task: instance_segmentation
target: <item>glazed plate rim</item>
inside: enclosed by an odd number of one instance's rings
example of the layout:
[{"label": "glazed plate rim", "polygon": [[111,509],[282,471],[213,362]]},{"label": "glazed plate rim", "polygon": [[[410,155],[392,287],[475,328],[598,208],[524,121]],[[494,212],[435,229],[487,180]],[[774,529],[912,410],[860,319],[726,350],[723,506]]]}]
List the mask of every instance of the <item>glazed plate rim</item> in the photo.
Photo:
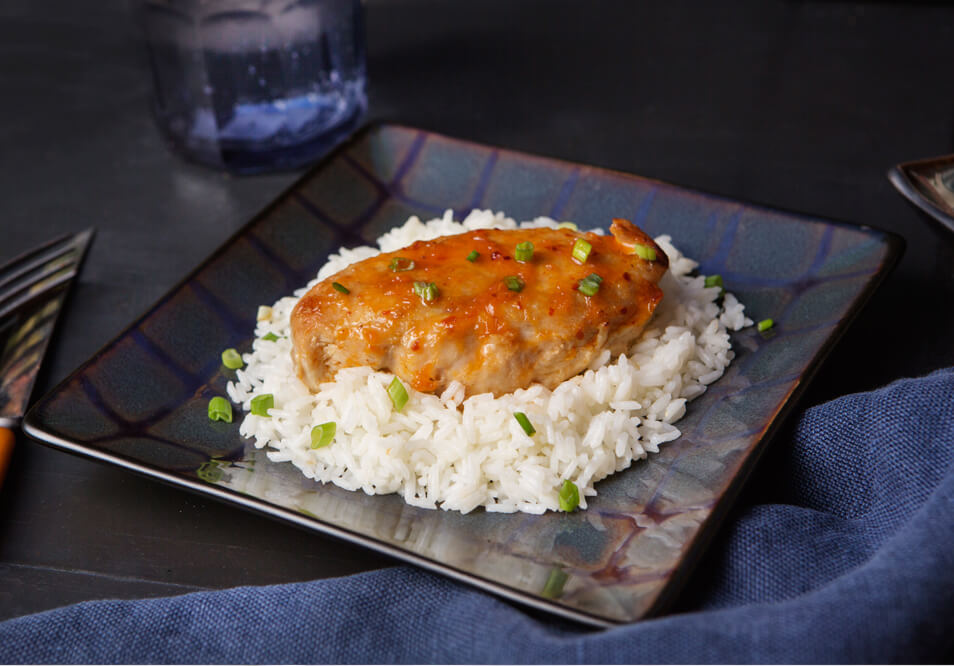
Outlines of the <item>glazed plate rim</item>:
[{"label": "glazed plate rim", "polygon": [[934,157],[905,162],[894,166],[887,171],[887,178],[900,194],[916,207],[942,225],[947,231],[954,231],[954,217],[937,202],[936,198],[924,192],[924,186],[916,182],[914,175],[924,168],[940,164],[954,164],[954,156],[948,155]]}]

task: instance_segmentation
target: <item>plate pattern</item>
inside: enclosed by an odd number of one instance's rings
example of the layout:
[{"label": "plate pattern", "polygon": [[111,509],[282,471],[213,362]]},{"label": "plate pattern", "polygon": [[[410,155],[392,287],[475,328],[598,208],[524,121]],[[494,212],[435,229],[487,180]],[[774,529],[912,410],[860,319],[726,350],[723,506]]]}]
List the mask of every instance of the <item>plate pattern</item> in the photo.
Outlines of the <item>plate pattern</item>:
[{"label": "plate pattern", "polygon": [[[143,316],[33,407],[24,423],[29,434],[52,445],[106,461],[367,546],[485,588],[509,598],[595,625],[630,622],[661,611],[676,593],[784,412],[847,324],[901,254],[900,240],[888,233],[745,204],[630,175],[471,143],[401,126],[379,125],[364,130],[325,159],[229,240]],[[408,507],[397,496],[370,496],[307,480],[289,464],[274,464],[238,434],[238,424],[210,423],[206,411],[209,397],[222,394],[232,373],[219,365],[221,349],[249,350],[256,310],[307,283],[334,248],[368,243],[412,214],[428,219],[451,209],[458,218],[476,207],[500,210],[519,220],[544,215],[574,221],[583,228],[606,227],[612,217],[627,217],[653,235],[665,233],[708,274],[720,273],[755,321],[770,316],[777,324],[767,336],[748,329],[732,336],[737,358],[724,377],[692,404],[679,426],[684,436],[597,486],[599,493],[586,512],[538,516],[476,512],[466,515]]]}]

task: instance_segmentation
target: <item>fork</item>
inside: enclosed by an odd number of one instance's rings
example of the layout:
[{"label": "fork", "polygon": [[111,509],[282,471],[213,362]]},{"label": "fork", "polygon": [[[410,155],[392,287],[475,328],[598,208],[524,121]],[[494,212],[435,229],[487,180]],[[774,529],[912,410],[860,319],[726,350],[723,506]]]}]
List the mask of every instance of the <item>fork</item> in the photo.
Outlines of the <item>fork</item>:
[{"label": "fork", "polygon": [[[76,274],[93,232],[87,230],[76,234],[68,234],[54,239],[15,258],[0,268],[0,382],[0,485],[4,478],[15,442],[13,429],[18,425],[29,398],[33,384],[63,299],[58,295]],[[49,301],[40,309],[43,299]]]}]

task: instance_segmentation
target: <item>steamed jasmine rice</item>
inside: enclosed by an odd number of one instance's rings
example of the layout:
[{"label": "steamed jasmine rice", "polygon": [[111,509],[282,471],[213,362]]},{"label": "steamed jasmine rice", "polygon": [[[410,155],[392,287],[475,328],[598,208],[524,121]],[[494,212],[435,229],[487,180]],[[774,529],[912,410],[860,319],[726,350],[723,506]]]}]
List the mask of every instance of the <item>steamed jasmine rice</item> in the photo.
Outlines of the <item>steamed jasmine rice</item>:
[{"label": "steamed jasmine rice", "polygon": [[[313,285],[353,263],[424,240],[485,228],[515,229],[518,223],[502,214],[475,210],[461,222],[453,221],[451,213],[425,223],[414,217],[378,239],[378,247],[347,248],[330,257],[312,282],[270,306],[260,307],[252,352],[243,355],[246,366],[228,386],[228,395],[248,413],[256,395],[273,394],[275,406],[264,416],[247,413],[239,429],[275,462],[291,462],[308,478],[371,494],[399,493],[410,505],[468,512],[478,507],[498,512],[559,510],[559,489],[567,479],[579,488],[581,509],[596,493],[594,483],[633,464],[681,434],[674,424],[686,413],[686,403],[704,393],[707,386],[722,376],[733,357],[728,332],[751,324],[738,300],[728,292],[719,304],[720,287],[705,287],[705,276],[689,276],[698,264],[681,254],[666,235],[654,239],[670,258],[670,268],[659,283],[665,295],[652,320],[628,352],[613,360],[605,350],[586,371],[549,390],[538,384],[495,398],[490,393],[466,397],[463,385],[453,381],[440,396],[417,392],[405,383],[410,398],[400,412],[396,411],[386,390],[395,376],[366,367],[343,369],[313,395],[297,377],[292,362],[289,317],[295,304]],[[332,444],[312,449],[311,430],[315,425],[335,422],[335,435]],[[536,432],[529,436],[514,417],[515,412],[525,413]],[[555,220],[540,218],[518,225],[525,227],[558,226]]]}]

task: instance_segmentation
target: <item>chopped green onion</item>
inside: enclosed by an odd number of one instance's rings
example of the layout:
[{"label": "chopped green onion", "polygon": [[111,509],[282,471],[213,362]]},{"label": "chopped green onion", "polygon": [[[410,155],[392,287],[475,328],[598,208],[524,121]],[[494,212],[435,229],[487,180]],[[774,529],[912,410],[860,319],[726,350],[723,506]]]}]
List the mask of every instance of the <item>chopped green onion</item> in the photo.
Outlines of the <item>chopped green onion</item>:
[{"label": "chopped green onion", "polygon": [[251,414],[265,417],[269,417],[268,410],[274,407],[274,396],[271,394],[262,394],[251,398],[250,409]]},{"label": "chopped green onion", "polygon": [[599,285],[595,283],[588,281],[584,279],[578,286],[578,290],[582,293],[587,296],[593,296],[597,293],[599,289]]},{"label": "chopped green onion", "polygon": [[269,332],[260,339],[273,342],[278,340],[280,338],[275,333],[271,332]]},{"label": "chopped green onion", "polygon": [[534,247],[533,243],[529,241],[525,241],[517,244],[515,250],[515,259],[519,262],[529,262],[534,254]]},{"label": "chopped green onion", "polygon": [[439,291],[435,283],[431,282],[414,282],[413,290],[425,302],[430,302],[435,300],[439,296]]},{"label": "chopped green onion", "polygon": [[524,280],[519,276],[506,276],[503,280],[509,290],[519,292],[524,288],[525,284]]},{"label": "chopped green onion", "polygon": [[337,282],[332,282],[332,287],[337,291],[343,294],[349,294],[350,290],[343,285]]},{"label": "chopped green onion", "polygon": [[650,261],[655,261],[657,257],[657,254],[655,249],[649,246],[640,244],[635,244],[634,248],[637,255],[643,259]]},{"label": "chopped green onion", "polygon": [[204,481],[213,483],[221,480],[223,473],[219,466],[219,461],[211,460],[201,464],[197,470],[197,476]]},{"label": "chopped green onion", "polygon": [[311,431],[311,448],[314,449],[322,448],[329,445],[334,439],[336,432],[336,422],[327,422],[313,427]]},{"label": "chopped green onion", "polygon": [[603,279],[599,275],[592,273],[579,282],[578,291],[587,296],[593,296],[598,292]]},{"label": "chopped green onion", "polygon": [[413,260],[402,257],[393,257],[390,262],[389,269],[394,272],[402,272],[411,270],[415,267],[415,263]]},{"label": "chopped green onion", "polygon": [[208,404],[208,416],[211,421],[223,421],[227,423],[232,423],[232,408],[230,403],[224,398],[220,396],[211,398]]},{"label": "chopped green onion", "polygon": [[585,263],[592,249],[591,243],[579,237],[575,242],[572,251],[572,258],[581,264]]},{"label": "chopped green onion", "polygon": [[535,430],[528,418],[523,412],[514,412],[514,416],[517,421],[521,427],[528,436],[534,435],[536,431]]},{"label": "chopped green onion", "polygon": [[409,397],[407,392],[400,380],[396,377],[394,377],[387,390],[389,396],[395,409],[400,412],[408,401]]},{"label": "chopped green onion", "polygon": [[570,229],[577,232],[578,228],[575,223],[566,221],[568,222],[562,222],[557,225],[557,228],[563,228]]},{"label": "chopped green onion", "polygon": [[237,350],[233,348],[230,348],[223,351],[221,355],[222,362],[224,366],[230,369],[236,369],[241,368],[244,364],[240,355]]},{"label": "chopped green onion", "polygon": [[544,598],[555,599],[562,595],[565,584],[569,577],[565,572],[557,568],[553,568],[550,572],[547,580],[541,594]]},{"label": "chopped green onion", "polygon": [[467,255],[466,260],[473,263],[479,257],[479,253],[475,250],[473,250]]},{"label": "chopped green onion", "polygon": [[717,287],[723,287],[724,285],[722,277],[718,274],[714,274],[705,277],[705,281],[704,285],[706,288]]},{"label": "chopped green onion", "polygon": [[571,480],[564,480],[563,484],[559,492],[559,506],[562,511],[568,512],[572,511],[578,507],[580,497],[578,487]]},{"label": "chopped green onion", "polygon": [[774,319],[768,318],[761,321],[757,323],[757,329],[760,333],[766,331],[774,326]]}]

